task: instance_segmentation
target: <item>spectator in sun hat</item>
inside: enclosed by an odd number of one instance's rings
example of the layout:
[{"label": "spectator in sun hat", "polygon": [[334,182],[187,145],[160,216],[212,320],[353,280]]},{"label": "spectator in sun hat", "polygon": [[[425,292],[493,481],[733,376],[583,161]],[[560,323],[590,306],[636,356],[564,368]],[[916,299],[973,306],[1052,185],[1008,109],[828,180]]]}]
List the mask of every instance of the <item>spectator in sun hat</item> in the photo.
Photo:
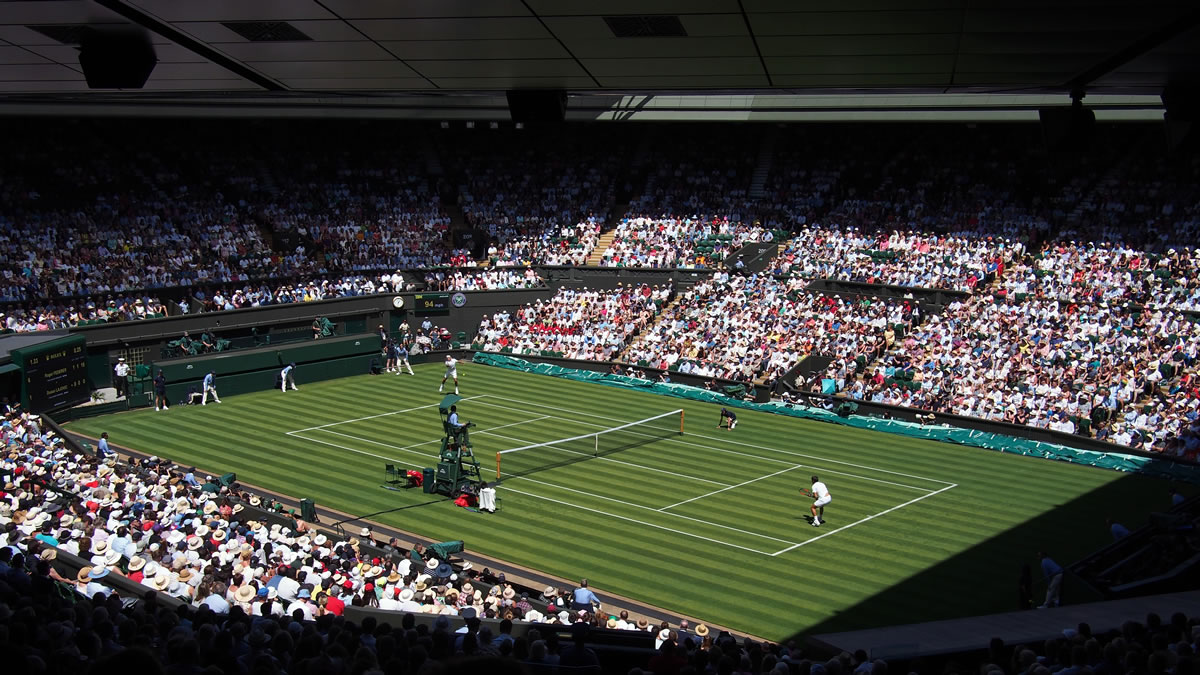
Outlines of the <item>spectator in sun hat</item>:
[{"label": "spectator in sun hat", "polygon": [[306,588],[301,588],[297,593],[296,600],[287,606],[285,610],[286,615],[291,616],[298,610],[302,612],[304,619],[310,621],[315,618],[317,607],[311,600],[311,591]]},{"label": "spectator in sun hat", "polygon": [[107,596],[113,590],[99,581],[109,575],[109,570],[103,566],[95,566],[93,567],[86,567],[80,570],[80,578],[85,584],[83,592],[88,598],[93,598],[97,595]]}]

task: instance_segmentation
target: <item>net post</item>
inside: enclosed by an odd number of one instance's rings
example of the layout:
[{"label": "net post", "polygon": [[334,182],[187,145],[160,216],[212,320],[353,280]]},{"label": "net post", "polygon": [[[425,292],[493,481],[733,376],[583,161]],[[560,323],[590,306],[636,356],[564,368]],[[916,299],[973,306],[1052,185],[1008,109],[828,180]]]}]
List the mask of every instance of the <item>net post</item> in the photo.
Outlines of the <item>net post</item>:
[{"label": "net post", "polygon": [[594,456],[599,457],[599,452],[598,443],[600,435],[598,433],[594,435]]},{"label": "net post", "polygon": [[498,452],[496,455],[496,480],[500,482],[501,476],[501,453]]},{"label": "net post", "polygon": [[685,410],[680,409],[680,434],[684,434],[684,422]]}]

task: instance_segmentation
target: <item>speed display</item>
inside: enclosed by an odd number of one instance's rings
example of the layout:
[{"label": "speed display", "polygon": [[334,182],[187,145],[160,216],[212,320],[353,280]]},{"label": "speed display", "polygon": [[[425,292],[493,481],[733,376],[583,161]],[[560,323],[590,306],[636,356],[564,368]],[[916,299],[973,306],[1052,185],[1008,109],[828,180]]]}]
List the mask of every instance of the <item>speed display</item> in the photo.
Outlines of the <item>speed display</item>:
[{"label": "speed display", "polygon": [[77,405],[89,400],[85,338],[81,336],[71,336],[11,351],[12,361],[22,369],[22,406],[31,411],[39,413]]},{"label": "speed display", "polygon": [[450,293],[424,293],[424,294],[414,294],[414,314],[419,315],[448,312],[450,305]]}]

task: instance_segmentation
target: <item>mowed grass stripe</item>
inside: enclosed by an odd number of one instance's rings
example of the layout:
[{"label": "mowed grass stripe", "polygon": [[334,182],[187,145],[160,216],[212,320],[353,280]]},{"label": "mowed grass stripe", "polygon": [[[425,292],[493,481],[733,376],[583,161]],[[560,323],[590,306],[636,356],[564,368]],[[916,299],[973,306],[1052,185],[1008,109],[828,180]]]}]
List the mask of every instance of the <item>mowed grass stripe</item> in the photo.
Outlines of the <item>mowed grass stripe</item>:
[{"label": "mowed grass stripe", "polygon": [[787,540],[768,532],[758,532],[747,527],[725,526],[717,523],[639,508],[608,500],[597,502],[587,500],[587,495],[573,489],[533,483],[517,479],[500,490],[505,497],[523,497],[527,500],[543,503],[542,508],[554,513],[594,519],[609,514],[608,520],[620,521],[622,530],[628,533],[643,532],[651,536],[668,537],[674,532],[679,536],[687,536],[686,533],[711,540],[715,544],[747,547],[766,553],[786,545]]},{"label": "mowed grass stripe", "polygon": [[[727,434],[715,430],[719,406],[463,363],[460,369],[464,396],[487,395],[460,403],[462,415],[484,428],[527,420],[497,433],[542,442],[585,433],[677,408],[686,409],[687,435],[624,450],[611,458],[734,484],[800,463],[802,468],[658,513],[535,483],[520,488],[534,495],[552,495],[565,505],[501,490],[502,510],[493,516],[473,514],[416,491],[379,490],[384,461],[362,452],[430,466],[442,431],[436,410],[441,364],[417,366],[418,376],[360,376],[306,385],[301,374],[299,392],[267,391],[231,397],[202,409],[174,408],[166,414],[142,411],[76,422],[69,427],[93,435],[109,430],[114,441],[217,472],[236,468],[241,479],[351,513],[399,509],[375,518],[435,539],[465,539],[469,548],[566,577],[588,576],[597,587],[767,637],[782,638],[822,622],[842,628],[938,618],[968,612],[1003,611],[1012,605],[1007,584],[978,585],[979,578],[1007,578],[1041,546],[1055,546],[1060,562],[1108,542],[1105,528],[1072,526],[1096,517],[1096,502],[1143,505],[1153,511],[1166,493],[1163,483],[1110,472],[749,411],[739,412],[739,429]],[[773,558],[612,518],[605,511],[706,536],[725,528],[696,523],[674,528],[670,512],[800,543],[823,532],[802,520],[809,502],[794,492],[812,473],[822,474],[835,496],[826,516],[836,528],[922,494],[881,480],[940,490],[947,481],[961,486]],[[529,475],[535,479],[629,501],[645,500],[659,507],[721,487],[615,463],[588,460]],[[316,437],[352,450],[319,444],[285,432],[373,415],[379,416],[330,428],[358,439],[316,432]],[[472,433],[485,476],[494,468],[494,452],[512,441]],[[727,530],[711,538],[732,542],[740,536],[757,551],[776,552],[786,545]],[[938,578],[927,582],[921,572],[938,564]],[[998,543],[1019,531],[1015,545]],[[887,600],[872,604],[872,595],[885,592]],[[413,452],[394,450],[417,442]]]}]

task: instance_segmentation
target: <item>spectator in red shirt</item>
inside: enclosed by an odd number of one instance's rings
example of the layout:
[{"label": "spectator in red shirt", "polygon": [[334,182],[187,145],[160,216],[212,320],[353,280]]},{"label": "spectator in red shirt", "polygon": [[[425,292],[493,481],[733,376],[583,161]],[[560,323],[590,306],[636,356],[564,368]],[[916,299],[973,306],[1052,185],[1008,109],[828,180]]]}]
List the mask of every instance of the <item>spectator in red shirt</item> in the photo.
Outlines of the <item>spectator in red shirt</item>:
[{"label": "spectator in red shirt", "polygon": [[342,616],[345,608],[345,603],[340,598],[341,588],[335,585],[330,588],[324,608],[326,612],[335,616]]}]

